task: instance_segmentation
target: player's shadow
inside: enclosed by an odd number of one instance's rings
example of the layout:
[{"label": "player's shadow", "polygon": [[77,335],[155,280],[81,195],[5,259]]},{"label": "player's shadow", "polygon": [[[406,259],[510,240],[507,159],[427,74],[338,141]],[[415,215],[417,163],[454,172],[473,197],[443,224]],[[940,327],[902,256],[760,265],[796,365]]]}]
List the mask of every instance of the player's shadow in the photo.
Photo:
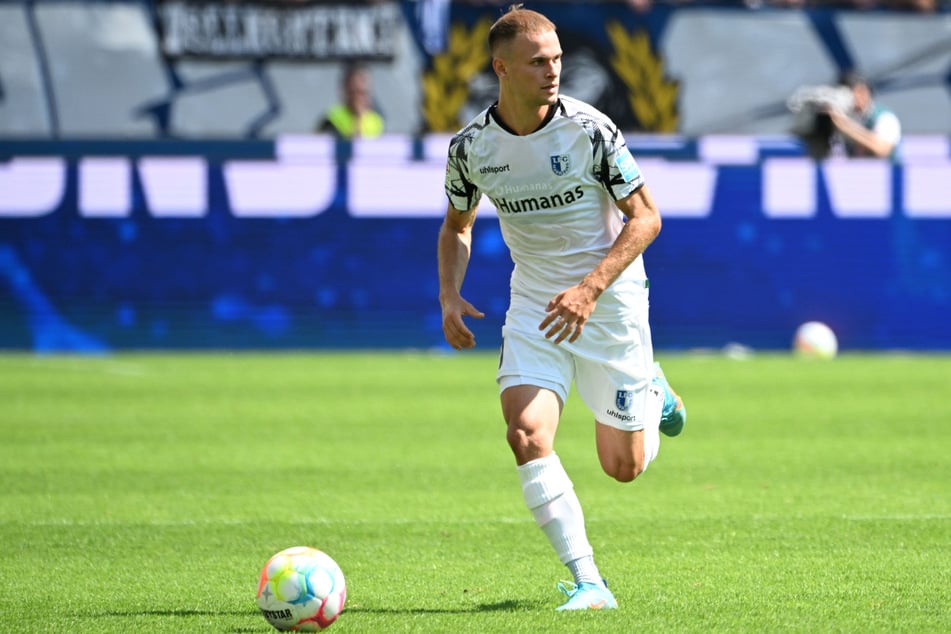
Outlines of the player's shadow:
[{"label": "player's shadow", "polygon": [[[347,607],[341,616],[351,613],[359,613],[389,615],[454,614],[468,614],[498,612],[520,612],[536,610],[545,607],[539,604],[526,601],[507,600],[493,603],[475,604],[469,607],[451,608],[376,608],[357,606]],[[239,616],[247,616],[255,614],[255,610],[233,610],[229,611],[213,610],[183,609],[176,610],[170,609],[163,610],[154,609],[152,610],[117,610],[101,612],[89,616],[96,617],[123,617],[140,616],[169,617],[220,616],[224,615]],[[269,625],[263,623],[252,627],[239,627],[228,631],[232,634],[248,634],[272,631]]]},{"label": "player's shadow", "polygon": [[154,609],[152,610],[118,610],[99,612],[94,614],[86,615],[94,618],[103,617],[159,616],[178,617],[207,616],[220,616],[224,615],[237,616],[246,616],[250,614],[257,614],[257,610],[250,609],[225,611],[219,610],[179,609],[166,609],[164,610]]},{"label": "player's shadow", "polygon": [[513,612],[533,610],[539,608],[537,604],[525,601],[508,600],[492,603],[476,604],[469,607],[453,608],[415,608],[411,607],[401,608],[375,608],[356,606],[346,608],[344,613],[391,614],[403,614],[407,615],[418,614],[461,614],[487,612]]},{"label": "player's shadow", "polygon": [[[522,601],[508,600],[499,602],[474,605],[466,608],[443,609],[437,608],[370,608],[358,606],[347,607],[341,615],[344,619],[348,613],[358,613],[388,615],[452,614],[470,614],[486,612],[517,612],[538,609],[540,605]],[[249,634],[271,630],[269,626],[263,623],[261,627],[246,628],[244,627],[230,630],[230,634]]]}]

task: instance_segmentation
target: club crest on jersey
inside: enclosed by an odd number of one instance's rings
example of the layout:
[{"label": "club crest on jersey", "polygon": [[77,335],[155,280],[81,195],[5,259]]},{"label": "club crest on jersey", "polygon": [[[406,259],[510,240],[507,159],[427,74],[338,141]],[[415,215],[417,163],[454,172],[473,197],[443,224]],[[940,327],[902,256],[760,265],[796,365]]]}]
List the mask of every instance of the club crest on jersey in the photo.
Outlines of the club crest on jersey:
[{"label": "club crest on jersey", "polygon": [[631,407],[633,399],[634,393],[632,390],[617,390],[616,395],[615,403],[618,409],[622,411],[626,411]]},{"label": "club crest on jersey", "polygon": [[561,176],[567,173],[570,167],[570,157],[566,153],[561,155],[554,155],[550,156],[550,162],[553,173],[558,176]]}]

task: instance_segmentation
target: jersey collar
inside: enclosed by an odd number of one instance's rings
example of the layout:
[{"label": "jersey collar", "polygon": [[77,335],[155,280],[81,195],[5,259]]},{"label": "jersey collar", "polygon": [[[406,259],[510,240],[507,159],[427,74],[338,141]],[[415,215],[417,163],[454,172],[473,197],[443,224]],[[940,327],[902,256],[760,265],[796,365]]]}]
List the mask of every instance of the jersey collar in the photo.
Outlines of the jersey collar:
[{"label": "jersey collar", "polygon": [[[497,111],[499,101],[495,101],[488,109],[486,117],[486,125],[490,118],[495,121],[500,128],[514,135],[518,134],[513,130],[502,120]],[[554,104],[550,105],[545,117],[536,129],[532,133],[539,131],[547,125],[554,117],[557,111],[563,108],[560,98]]]}]

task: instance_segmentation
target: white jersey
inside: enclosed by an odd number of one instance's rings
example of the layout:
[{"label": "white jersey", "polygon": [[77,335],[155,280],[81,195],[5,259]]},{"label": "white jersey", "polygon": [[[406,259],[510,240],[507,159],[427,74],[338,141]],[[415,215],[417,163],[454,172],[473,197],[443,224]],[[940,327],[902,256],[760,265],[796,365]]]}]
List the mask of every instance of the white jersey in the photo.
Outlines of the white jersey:
[{"label": "white jersey", "polygon": [[[604,258],[623,226],[623,216],[613,202],[628,196],[644,184],[643,177],[618,128],[607,116],[582,101],[563,96],[549,111],[548,119],[533,133],[519,137],[499,120],[493,104],[454,136],[450,144],[445,186],[451,205],[458,210],[471,210],[485,193],[497,208],[503,236],[515,264],[511,281],[513,299],[524,296],[544,305],[556,294],[576,284]],[[602,296],[595,313],[619,308],[628,302],[618,297],[632,284],[643,290],[647,279],[640,255]]]}]

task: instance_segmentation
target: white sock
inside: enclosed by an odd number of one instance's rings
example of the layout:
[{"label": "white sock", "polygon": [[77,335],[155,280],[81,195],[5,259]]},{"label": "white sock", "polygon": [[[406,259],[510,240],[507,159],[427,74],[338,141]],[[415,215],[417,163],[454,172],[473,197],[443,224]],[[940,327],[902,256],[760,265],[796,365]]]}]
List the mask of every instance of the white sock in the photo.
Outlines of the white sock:
[{"label": "white sock", "polygon": [[648,393],[648,400],[645,414],[646,420],[657,420],[657,425],[646,424],[644,430],[644,471],[649,465],[658,456],[660,444],[659,423],[662,413],[664,397],[659,390],[650,389]]},{"label": "white sock", "polygon": [[555,550],[561,562],[569,566],[576,583],[587,582],[601,583],[601,577],[594,563],[593,550],[587,538],[583,513],[572,483],[556,454],[552,453],[547,457],[531,461],[517,468],[522,486],[523,496],[538,525],[543,531]]},{"label": "white sock", "polygon": [[600,585],[605,584],[594,561],[593,556],[586,556],[569,562],[566,564],[573,576],[576,584],[580,584],[584,582]]}]

